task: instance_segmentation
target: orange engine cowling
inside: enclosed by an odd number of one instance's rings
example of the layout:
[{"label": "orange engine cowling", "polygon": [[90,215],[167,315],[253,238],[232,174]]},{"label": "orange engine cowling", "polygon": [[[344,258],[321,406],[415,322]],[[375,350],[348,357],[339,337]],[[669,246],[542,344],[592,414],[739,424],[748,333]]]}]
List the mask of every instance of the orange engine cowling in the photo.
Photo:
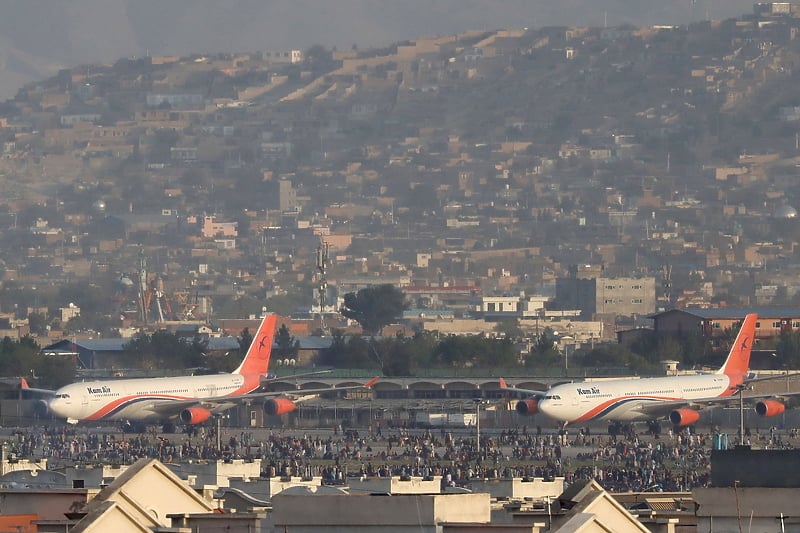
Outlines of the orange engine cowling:
[{"label": "orange engine cowling", "polygon": [[533,415],[538,413],[538,399],[532,398],[518,401],[516,405],[516,410],[518,414],[525,415]]},{"label": "orange engine cowling", "polygon": [[45,400],[37,400],[34,405],[33,409],[35,414],[40,417],[44,417],[50,415],[50,410],[48,402]]},{"label": "orange engine cowling", "polygon": [[264,402],[264,410],[267,415],[280,415],[292,412],[296,409],[296,404],[291,400],[284,398],[272,398]]},{"label": "orange engine cowling", "polygon": [[782,402],[774,400],[761,400],[755,404],[755,410],[758,415],[762,417],[770,417],[785,413],[786,406]]},{"label": "orange engine cowling", "polygon": [[679,409],[672,411],[669,415],[669,419],[673,425],[681,427],[688,426],[698,421],[700,417],[700,412],[692,409]]},{"label": "orange engine cowling", "polygon": [[182,410],[180,413],[180,419],[184,424],[193,425],[202,423],[209,419],[213,414],[207,409],[199,407],[192,407]]}]

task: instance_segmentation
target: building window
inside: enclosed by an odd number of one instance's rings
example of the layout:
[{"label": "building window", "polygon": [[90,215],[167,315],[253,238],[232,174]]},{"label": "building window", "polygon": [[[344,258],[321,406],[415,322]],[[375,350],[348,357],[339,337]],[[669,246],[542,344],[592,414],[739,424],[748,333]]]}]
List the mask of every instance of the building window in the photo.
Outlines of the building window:
[{"label": "building window", "polygon": [[776,321],[778,322],[773,322],[772,325],[773,328],[777,328],[776,329],[781,327],[781,325],[780,321]]},{"label": "building window", "polygon": [[632,305],[633,304],[641,304],[643,303],[642,299],[638,298],[635,298],[631,300]]}]

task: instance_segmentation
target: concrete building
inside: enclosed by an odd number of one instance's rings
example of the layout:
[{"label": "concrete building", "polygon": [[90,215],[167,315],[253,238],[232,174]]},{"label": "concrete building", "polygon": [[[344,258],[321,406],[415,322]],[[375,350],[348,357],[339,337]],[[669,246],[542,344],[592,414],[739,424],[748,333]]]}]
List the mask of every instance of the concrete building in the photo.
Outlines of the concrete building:
[{"label": "concrete building", "polygon": [[199,489],[207,487],[217,488],[229,486],[230,478],[247,480],[261,477],[261,459],[246,460],[238,459],[227,461],[204,461],[188,463],[177,463],[169,465],[169,469],[182,479],[189,481],[190,486]]},{"label": "concrete building", "polygon": [[763,339],[776,337],[783,333],[789,333],[800,330],[800,307],[767,307],[753,307],[689,308],[675,309],[652,315],[654,331],[659,332],[676,334],[687,333],[698,333],[707,339],[726,336],[728,331],[737,329],[746,314],[751,313],[758,313],[758,320],[755,334],[757,339]]},{"label": "concrete building", "polygon": [[489,493],[493,498],[502,499],[520,500],[525,499],[536,501],[554,500],[564,492],[564,477],[558,477],[550,481],[540,478],[525,479],[521,478],[507,478],[472,480],[471,484],[473,492]]},{"label": "concrete building", "polygon": [[602,276],[588,277],[580,271],[572,269],[568,277],[556,279],[556,305],[562,309],[580,309],[584,318],[627,316],[643,316],[655,311],[656,300],[655,277],[643,277],[639,278],[625,277],[612,278]]},{"label": "concrete building", "polygon": [[362,533],[405,533],[409,531],[424,533],[438,533],[446,525],[463,524],[477,525],[489,525],[491,520],[490,499],[489,494],[407,495],[380,496],[368,495],[310,495],[278,494],[273,499],[272,527],[274,531],[291,531],[295,533],[319,533],[357,530]]},{"label": "concrete building", "polygon": [[439,494],[441,491],[441,476],[432,476],[427,478],[417,477],[402,478],[398,476],[390,477],[373,477],[361,479],[354,479],[349,481],[349,493],[354,495],[363,494],[386,494],[397,495],[402,494],[406,495],[415,494]]},{"label": "concrete building", "polygon": [[800,532],[800,514],[797,509],[797,499],[800,494],[800,450],[795,449],[781,450],[755,450],[746,445],[727,450],[713,450],[711,458],[711,487],[693,489],[692,495],[696,504],[697,531],[729,532],[734,533],[744,530],[758,532],[763,531]]},{"label": "concrete building", "polygon": [[115,531],[137,531],[148,532],[171,526],[170,515],[178,514],[211,513],[215,508],[212,502],[203,498],[161,463],[155,460],[141,459],[126,470],[107,486],[101,490],[82,507],[74,505],[69,511],[69,519],[60,521],[37,522],[38,532],[58,532],[69,531],[73,533]]}]

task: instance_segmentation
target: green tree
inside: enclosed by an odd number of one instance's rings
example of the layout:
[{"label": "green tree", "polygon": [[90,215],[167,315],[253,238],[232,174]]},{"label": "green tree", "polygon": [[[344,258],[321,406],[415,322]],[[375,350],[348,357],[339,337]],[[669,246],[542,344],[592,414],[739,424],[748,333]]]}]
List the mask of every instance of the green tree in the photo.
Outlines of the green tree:
[{"label": "green tree", "polygon": [[196,336],[189,341],[165,330],[159,330],[150,335],[144,335],[134,339],[123,345],[123,357],[127,364],[137,367],[167,369],[181,369],[204,366],[205,353],[207,349],[208,341]]},{"label": "green tree", "polygon": [[377,368],[379,365],[375,357],[370,357],[370,346],[362,336],[356,335],[349,338],[345,337],[342,331],[335,328],[332,332],[332,344],[321,356],[320,362],[325,365],[341,368]]},{"label": "green tree", "polygon": [[277,333],[275,340],[277,347],[274,353],[277,358],[284,359],[296,359],[299,351],[299,341],[292,336],[288,328],[285,324],[282,324]]},{"label": "green tree", "polygon": [[447,368],[456,368],[479,367],[485,368],[494,367],[509,367],[517,364],[517,358],[513,343],[508,339],[498,339],[479,336],[464,336],[450,335],[439,342],[434,351],[433,359],[439,366]]},{"label": "green tree", "polygon": [[249,328],[245,327],[242,331],[238,339],[239,349],[242,358],[245,356],[251,345],[253,340],[253,335],[249,332]]},{"label": "green tree", "polygon": [[401,291],[390,284],[384,284],[362,289],[355,293],[347,293],[344,297],[344,306],[340,311],[342,315],[359,323],[366,334],[374,335],[380,333],[383,327],[389,324],[408,308],[404,295]]},{"label": "green tree", "polygon": [[525,360],[525,365],[528,367],[541,369],[550,368],[559,368],[562,364],[562,357],[555,344],[555,336],[552,328],[546,328],[536,337],[536,341]]},{"label": "green tree", "polygon": [[45,315],[42,313],[33,312],[28,315],[28,323],[30,332],[36,335],[45,335],[47,332],[47,323]]},{"label": "green tree", "polygon": [[44,355],[35,340],[28,335],[17,341],[4,337],[0,343],[0,375],[8,377],[27,377],[36,379],[36,386],[42,388],[56,389],[73,381],[75,376],[75,363],[70,359],[65,357]]},{"label": "green tree", "polygon": [[776,347],[776,351],[777,365],[781,367],[796,368],[800,365],[800,332],[793,332],[789,333],[785,332],[781,334]]},{"label": "green tree", "polygon": [[283,316],[288,316],[292,314],[299,308],[305,306],[310,306],[312,302],[311,291],[301,292],[297,291],[275,296],[268,298],[264,304],[269,310]]},{"label": "green tree", "polygon": [[521,328],[519,324],[519,320],[514,318],[507,318],[499,321],[493,330],[509,339],[518,339],[524,336]]},{"label": "green tree", "polygon": [[304,58],[305,61],[308,66],[313,69],[324,69],[329,68],[332,64],[332,52],[328,50],[321,44],[314,44],[305,51]]}]

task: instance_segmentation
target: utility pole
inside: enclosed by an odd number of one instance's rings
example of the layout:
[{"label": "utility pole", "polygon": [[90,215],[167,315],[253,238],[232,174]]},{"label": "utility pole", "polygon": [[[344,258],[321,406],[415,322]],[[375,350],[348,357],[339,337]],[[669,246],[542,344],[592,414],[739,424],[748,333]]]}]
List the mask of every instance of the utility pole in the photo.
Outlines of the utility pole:
[{"label": "utility pole", "polygon": [[147,260],[142,249],[140,251],[139,256],[139,294],[141,319],[144,324],[147,324],[148,305],[147,296],[148,292],[147,267]]}]

